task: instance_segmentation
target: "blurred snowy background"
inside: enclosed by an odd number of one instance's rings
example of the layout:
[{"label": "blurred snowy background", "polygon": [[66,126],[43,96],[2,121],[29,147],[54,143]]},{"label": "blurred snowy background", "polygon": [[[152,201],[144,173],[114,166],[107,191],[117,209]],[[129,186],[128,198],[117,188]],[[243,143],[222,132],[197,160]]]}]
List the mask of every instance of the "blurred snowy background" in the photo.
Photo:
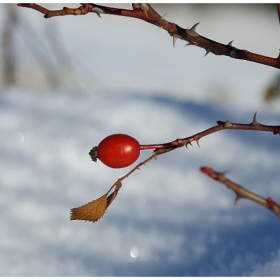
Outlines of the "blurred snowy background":
[{"label": "blurred snowy background", "polygon": [[[204,58],[204,49],[191,46],[184,48],[185,42],[178,40],[174,49],[171,37],[164,31],[141,20],[104,15],[69,16],[45,19],[38,12],[11,4],[0,4],[1,31],[0,152],[0,276],[252,276],[280,276],[280,223],[278,218],[267,210],[249,201],[241,200],[236,208],[233,207],[234,193],[199,172],[199,166],[209,165],[219,171],[230,170],[228,177],[260,195],[280,201],[280,162],[279,137],[263,132],[222,131],[200,140],[201,150],[195,145],[187,150],[183,148],[161,156],[143,167],[123,182],[123,187],[101,221],[93,223],[69,220],[70,209],[102,196],[116,180],[128,172],[132,167],[118,170],[109,169],[100,162],[94,164],[87,153],[105,137],[117,132],[130,134],[142,144],[166,142],[191,135],[215,125],[217,120],[250,123],[256,110],[258,122],[279,126],[280,114],[280,99],[276,98],[269,102],[264,102],[264,94],[279,74],[279,70],[257,64],[209,54]],[[233,46],[272,57],[278,56],[280,42],[278,17],[275,5],[167,4],[154,4],[155,9],[170,21],[187,28],[198,22],[197,33],[223,44],[233,40]],[[48,8],[58,9],[64,6],[77,7],[73,4],[47,5]],[[151,151],[143,151],[138,162],[150,156]],[[129,4],[110,6],[130,8]]]}]

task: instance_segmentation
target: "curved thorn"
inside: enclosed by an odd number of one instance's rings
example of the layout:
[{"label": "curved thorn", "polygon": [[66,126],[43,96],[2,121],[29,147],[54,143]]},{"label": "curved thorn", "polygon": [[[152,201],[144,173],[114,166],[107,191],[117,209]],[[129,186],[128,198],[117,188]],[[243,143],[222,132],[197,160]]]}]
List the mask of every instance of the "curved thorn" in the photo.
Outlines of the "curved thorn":
[{"label": "curved thorn", "polygon": [[185,145],[185,146],[188,150],[188,145],[193,146],[191,142],[187,142]]},{"label": "curved thorn", "polygon": [[258,124],[256,117],[257,113],[256,111],[253,117],[253,119],[251,123],[253,125],[259,125],[259,122]]},{"label": "curved thorn", "polygon": [[184,47],[192,45],[194,45],[192,42],[188,42],[187,45],[186,43]]},{"label": "curved thorn", "polygon": [[240,197],[237,193],[235,200],[234,201],[234,207],[236,207],[239,200],[240,200],[241,196]]},{"label": "curved thorn", "polygon": [[208,53],[212,52],[211,51],[207,49],[205,49],[206,53],[205,52],[204,58],[207,54],[208,56]]},{"label": "curved thorn", "polygon": [[96,7],[92,9],[92,12],[96,13],[98,17],[102,18],[101,17],[101,15],[99,14],[104,13],[104,10],[101,9],[97,7]]},{"label": "curved thorn", "polygon": [[195,24],[191,27],[191,29],[189,30],[194,31],[195,31],[195,29],[199,23],[199,22]]},{"label": "curved thorn", "polygon": [[178,38],[179,38],[178,35],[174,34],[173,37],[173,47],[175,47],[175,44]]},{"label": "curved thorn", "polygon": [[200,139],[196,140],[196,142],[199,148],[201,148],[199,144],[199,140]]},{"label": "curved thorn", "polygon": [[186,29],[186,33],[191,36],[196,36],[196,37],[200,35],[195,31],[197,30],[195,30],[197,26],[199,23],[199,22],[195,24],[189,29]]},{"label": "curved thorn", "polygon": [[233,40],[231,41],[226,45],[231,46],[232,46]]}]

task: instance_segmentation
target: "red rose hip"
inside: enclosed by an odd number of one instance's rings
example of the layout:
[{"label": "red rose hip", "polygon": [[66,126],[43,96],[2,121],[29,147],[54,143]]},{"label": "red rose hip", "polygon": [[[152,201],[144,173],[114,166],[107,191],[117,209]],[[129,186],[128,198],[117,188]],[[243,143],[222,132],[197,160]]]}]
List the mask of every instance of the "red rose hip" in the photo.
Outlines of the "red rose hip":
[{"label": "red rose hip", "polygon": [[134,163],[138,158],[140,154],[140,145],[138,141],[134,138],[128,135],[124,134],[114,134],[105,138],[99,143],[98,147],[94,147],[89,153],[93,161],[97,161],[97,158],[104,164],[112,168],[123,168],[128,166]]}]

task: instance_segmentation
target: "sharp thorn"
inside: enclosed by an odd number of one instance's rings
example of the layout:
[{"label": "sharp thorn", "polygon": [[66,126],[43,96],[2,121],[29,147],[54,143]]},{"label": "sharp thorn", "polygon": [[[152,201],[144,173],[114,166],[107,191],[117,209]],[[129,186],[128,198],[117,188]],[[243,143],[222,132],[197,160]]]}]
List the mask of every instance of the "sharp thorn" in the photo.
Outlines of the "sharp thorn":
[{"label": "sharp thorn", "polygon": [[206,53],[205,52],[204,58],[207,54],[208,56],[208,52],[209,53],[212,51],[205,49]]},{"label": "sharp thorn", "polygon": [[185,144],[185,146],[188,150],[188,145],[193,146],[191,142],[189,142]]},{"label": "sharp thorn", "polygon": [[160,18],[163,20],[165,19],[166,13]]},{"label": "sharp thorn", "polygon": [[196,142],[199,148],[201,148],[199,144],[199,140],[200,139],[196,140]]},{"label": "sharp thorn", "polygon": [[234,207],[236,207],[238,202],[241,197],[237,194],[235,199],[234,202]]},{"label": "sharp thorn", "polygon": [[199,22],[195,24],[191,27],[191,29],[190,30],[194,32],[195,32],[195,30],[197,26],[199,23]]},{"label": "sharp thorn", "polygon": [[176,36],[174,33],[173,38],[173,47],[175,47],[175,44],[178,38],[179,38],[177,34]]},{"label": "sharp thorn", "polygon": [[256,111],[253,117],[253,119],[251,123],[253,125],[259,125],[259,122],[258,124],[256,117],[257,113]]},{"label": "sharp thorn", "polygon": [[93,12],[97,14],[97,16],[101,18],[101,15],[100,14],[105,12],[101,9],[96,7],[92,9],[92,13]]},{"label": "sharp thorn", "polygon": [[195,45],[191,42],[187,42],[189,43],[185,44],[184,48],[186,46]]},{"label": "sharp thorn", "polygon": [[226,45],[231,46],[232,46],[232,44],[233,40],[231,41]]},{"label": "sharp thorn", "polygon": [[193,25],[190,29],[186,29],[186,33],[191,36],[196,36],[196,37],[200,35],[195,31],[197,30],[195,30],[197,26],[199,23],[197,23]]}]

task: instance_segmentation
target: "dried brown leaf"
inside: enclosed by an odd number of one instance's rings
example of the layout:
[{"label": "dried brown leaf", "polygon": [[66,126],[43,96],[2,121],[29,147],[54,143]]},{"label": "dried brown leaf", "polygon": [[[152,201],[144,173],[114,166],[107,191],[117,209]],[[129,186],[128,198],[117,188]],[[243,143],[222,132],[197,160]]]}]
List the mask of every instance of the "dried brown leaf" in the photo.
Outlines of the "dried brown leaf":
[{"label": "dried brown leaf", "polygon": [[86,204],[76,208],[71,209],[70,220],[82,220],[95,222],[99,220],[104,214],[107,207],[107,195],[105,194],[99,198]]}]

